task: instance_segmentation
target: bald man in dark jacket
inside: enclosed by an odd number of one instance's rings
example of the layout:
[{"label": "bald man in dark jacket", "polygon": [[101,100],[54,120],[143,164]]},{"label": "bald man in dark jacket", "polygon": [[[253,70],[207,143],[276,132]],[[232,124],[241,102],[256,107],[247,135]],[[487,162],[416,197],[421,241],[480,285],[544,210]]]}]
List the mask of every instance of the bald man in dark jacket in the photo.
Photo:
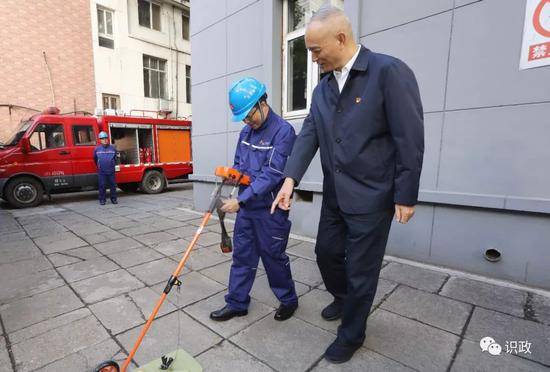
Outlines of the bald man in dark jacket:
[{"label": "bald man in dark jacket", "polygon": [[327,320],[343,319],[336,339],[326,350],[325,357],[329,362],[340,363],[349,360],[364,341],[367,318],[375,295],[382,262],[393,216],[401,223],[405,223],[412,217],[417,200],[424,148],[423,111],[418,87],[414,74],[408,66],[397,58],[373,52],[355,43],[349,21],[342,11],[329,6],[323,8],[313,17],[306,30],[306,46],[325,74],[313,92],[311,108],[285,167],[285,181],[272,206],[272,212],[276,207],[289,210],[293,188],[300,182],[318,148],[320,152],[323,174],[323,201],[315,251],[318,265],[327,289],[334,297],[334,301],[325,308],[321,315]]}]

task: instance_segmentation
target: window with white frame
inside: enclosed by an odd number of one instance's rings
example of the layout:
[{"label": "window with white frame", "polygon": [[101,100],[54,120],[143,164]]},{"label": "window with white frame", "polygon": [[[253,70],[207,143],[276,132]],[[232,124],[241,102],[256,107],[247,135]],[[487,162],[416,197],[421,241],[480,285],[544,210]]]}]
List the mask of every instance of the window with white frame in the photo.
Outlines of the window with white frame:
[{"label": "window with white frame", "polygon": [[[283,112],[285,117],[297,117],[306,115],[310,105],[312,92],[319,80],[319,68],[316,64],[312,62],[311,54],[307,49],[305,43],[305,31],[306,25],[313,13],[319,9],[327,1],[323,0],[285,0],[283,4],[283,27],[284,31],[283,50]],[[330,0],[331,4],[343,9],[343,0]]]},{"label": "window with white frame", "polygon": [[145,97],[156,98],[166,98],[165,90],[166,68],[166,60],[161,59],[151,56],[143,55],[143,65],[144,87],[144,93]]},{"label": "window with white frame", "polygon": [[99,6],[97,8],[98,30],[98,41],[100,46],[109,48],[114,49],[113,21],[114,16],[113,11]]},{"label": "window with white frame", "polygon": [[111,109],[116,110],[120,109],[120,97],[119,95],[107,94],[102,94],[103,107],[104,111],[106,109]]},{"label": "window with white frame", "polygon": [[160,5],[152,1],[146,0],[138,0],[138,13],[139,25],[145,27],[160,31],[161,29],[161,9]]},{"label": "window with white frame", "polygon": [[189,40],[190,38],[190,12],[188,8],[184,8],[182,12],[182,36],[184,40]]}]

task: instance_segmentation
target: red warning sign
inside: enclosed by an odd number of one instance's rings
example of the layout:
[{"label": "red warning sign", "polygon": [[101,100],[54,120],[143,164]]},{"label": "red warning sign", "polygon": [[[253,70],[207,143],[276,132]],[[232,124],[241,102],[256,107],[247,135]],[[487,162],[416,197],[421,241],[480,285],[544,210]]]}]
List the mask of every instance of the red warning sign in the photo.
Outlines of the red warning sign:
[{"label": "red warning sign", "polygon": [[521,54],[520,69],[524,69],[543,66],[550,65],[550,0],[527,0],[526,5],[526,13],[525,17],[523,41]]}]

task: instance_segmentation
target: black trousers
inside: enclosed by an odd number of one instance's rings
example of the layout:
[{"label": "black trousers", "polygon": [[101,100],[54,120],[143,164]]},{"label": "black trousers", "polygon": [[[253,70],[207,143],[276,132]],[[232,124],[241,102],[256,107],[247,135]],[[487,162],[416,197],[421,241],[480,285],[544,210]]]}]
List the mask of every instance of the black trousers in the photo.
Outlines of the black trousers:
[{"label": "black trousers", "polygon": [[392,209],[366,214],[356,215],[346,214],[336,207],[330,206],[323,202],[315,250],[320,271],[327,290],[338,300],[343,302],[342,322],[338,330],[338,338],[350,344],[356,345],[364,343],[367,318],[375,296],[381,267],[394,212]]}]

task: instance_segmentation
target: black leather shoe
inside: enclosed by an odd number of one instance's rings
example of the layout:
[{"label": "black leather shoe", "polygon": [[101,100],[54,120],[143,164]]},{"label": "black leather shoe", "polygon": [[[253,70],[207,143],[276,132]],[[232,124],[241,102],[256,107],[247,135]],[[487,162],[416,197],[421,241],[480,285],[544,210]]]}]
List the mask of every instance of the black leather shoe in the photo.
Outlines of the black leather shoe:
[{"label": "black leather shoe", "polygon": [[282,321],[289,319],[294,313],[298,307],[298,303],[293,304],[285,306],[284,305],[280,305],[275,314],[274,317],[275,320]]},{"label": "black leather shoe", "polygon": [[114,204],[118,204],[118,201],[115,199],[111,199],[111,203]]},{"label": "black leather shoe", "polygon": [[336,320],[341,318],[343,305],[341,301],[337,301],[335,300],[330,304],[323,309],[321,313],[322,318],[328,321],[331,321]]},{"label": "black leather shoe", "polygon": [[327,361],[331,363],[337,364],[344,363],[350,360],[354,354],[362,345],[350,345],[337,339],[326,349],[324,356]]},{"label": "black leather shoe", "polygon": [[103,201],[98,202],[101,204],[99,205],[103,205],[102,206],[106,204],[106,203],[107,202]]},{"label": "black leather shoe", "polygon": [[239,310],[234,310],[230,308],[226,305],[221,309],[211,312],[210,317],[212,320],[219,321],[226,321],[231,319],[234,317],[245,316],[249,313],[248,312],[247,310],[237,311]]}]

